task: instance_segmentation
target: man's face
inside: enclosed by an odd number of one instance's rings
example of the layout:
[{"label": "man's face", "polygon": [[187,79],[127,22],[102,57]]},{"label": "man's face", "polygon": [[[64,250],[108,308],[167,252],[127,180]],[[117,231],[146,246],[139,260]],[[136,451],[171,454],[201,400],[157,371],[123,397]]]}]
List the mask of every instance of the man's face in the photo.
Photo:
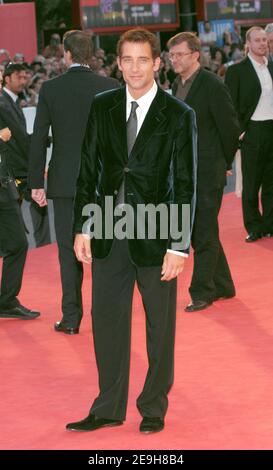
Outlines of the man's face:
[{"label": "man's face", "polygon": [[150,44],[147,42],[142,43],[140,42],[125,42],[122,47],[121,57],[118,58],[118,68],[122,71],[124,80],[128,85],[129,90],[133,97],[136,93],[140,97],[144,95],[152,86],[154,78],[154,73],[159,70],[160,62],[160,57],[153,58]]},{"label": "man's face", "polygon": [[104,59],[105,55],[105,53],[103,49],[97,49],[95,55],[97,58],[101,58]]},{"label": "man's face", "polygon": [[27,71],[26,74],[26,86],[28,87],[31,83],[33,76],[31,72],[29,71]]},{"label": "man's face", "polygon": [[183,76],[188,74],[195,63],[198,59],[198,52],[192,52],[189,48],[187,42],[183,42],[170,48],[169,54],[169,58],[175,72]]},{"label": "man's face", "polygon": [[90,60],[90,66],[92,70],[97,70],[98,68],[98,60],[96,56],[92,56]]},{"label": "man's face", "polygon": [[271,33],[267,33],[267,38],[269,49],[270,54],[273,54],[273,30]]},{"label": "man's face", "polygon": [[205,32],[208,33],[211,31],[211,27],[209,22],[208,24],[207,21],[204,25]]},{"label": "man's face", "polygon": [[268,49],[268,45],[267,38],[265,31],[261,30],[255,30],[251,32],[251,33],[249,41],[246,42],[248,48],[250,53],[254,54],[254,55],[262,57],[262,56],[266,55]]},{"label": "man's face", "polygon": [[27,82],[27,75],[26,71],[22,70],[23,71],[16,71],[11,74],[11,75],[6,77],[5,80],[7,88],[13,92],[13,93],[18,94],[23,91],[26,86]]}]

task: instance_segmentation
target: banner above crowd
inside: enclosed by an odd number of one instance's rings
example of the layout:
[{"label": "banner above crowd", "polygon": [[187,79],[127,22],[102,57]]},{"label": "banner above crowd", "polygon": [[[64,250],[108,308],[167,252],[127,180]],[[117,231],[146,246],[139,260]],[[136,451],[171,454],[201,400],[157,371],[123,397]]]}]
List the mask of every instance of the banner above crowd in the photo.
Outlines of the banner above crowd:
[{"label": "banner above crowd", "polygon": [[272,0],[204,0],[205,13],[208,20],[215,19],[225,19],[223,18],[233,19],[238,21],[247,20],[266,20],[272,18]]},{"label": "banner above crowd", "polygon": [[83,29],[90,30],[96,33],[110,33],[116,31],[121,31],[130,27],[137,26],[141,26],[159,31],[163,29],[170,30],[177,28],[179,24],[178,6],[176,0],[80,0],[80,12]]}]

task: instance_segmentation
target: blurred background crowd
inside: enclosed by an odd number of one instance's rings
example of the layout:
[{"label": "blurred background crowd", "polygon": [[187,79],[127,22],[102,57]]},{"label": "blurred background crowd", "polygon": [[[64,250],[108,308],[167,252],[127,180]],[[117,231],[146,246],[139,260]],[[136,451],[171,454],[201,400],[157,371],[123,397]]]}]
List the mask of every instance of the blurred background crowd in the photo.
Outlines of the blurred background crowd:
[{"label": "blurred background crowd", "polygon": [[[23,51],[19,51],[12,57],[7,49],[0,49],[0,71],[4,72],[5,68],[10,62],[23,64],[26,71],[26,81],[24,90],[20,96],[20,103],[22,107],[31,106],[37,106],[40,88],[44,81],[58,76],[64,73],[66,69],[65,62],[63,56],[63,47],[60,34],[54,33],[50,36],[49,44],[45,46],[41,54],[37,55],[31,63],[26,62]],[[211,30],[211,26],[209,22],[205,22],[204,27],[205,33],[199,35],[202,43],[202,53],[201,64],[203,67],[224,78],[227,67],[234,63],[241,61],[245,55],[244,40],[241,34],[241,27],[237,25],[234,33],[230,33],[228,30],[223,33],[223,41],[224,45],[220,48],[216,43],[216,35]],[[115,54],[101,48],[97,48],[94,53],[89,64],[93,72],[99,75],[115,78],[122,82],[122,77],[117,65],[117,58]],[[163,50],[161,57],[161,66],[159,71],[156,76],[156,80],[160,87],[166,90],[170,89],[176,75],[173,71],[169,60],[167,51]]]}]

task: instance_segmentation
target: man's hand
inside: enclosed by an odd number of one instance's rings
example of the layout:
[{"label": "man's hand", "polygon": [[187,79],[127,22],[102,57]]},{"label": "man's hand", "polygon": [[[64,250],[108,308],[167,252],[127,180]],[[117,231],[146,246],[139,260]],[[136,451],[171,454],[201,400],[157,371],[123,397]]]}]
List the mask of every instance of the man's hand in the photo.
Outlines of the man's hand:
[{"label": "man's hand", "polygon": [[6,128],[0,129],[0,136],[1,140],[5,141],[3,142],[8,142],[10,140],[11,136],[11,132],[9,128],[7,126]]},{"label": "man's hand", "polygon": [[165,255],[163,262],[162,270],[161,274],[162,274],[161,280],[164,281],[169,281],[172,279],[176,278],[183,270],[184,269],[185,257],[180,256],[172,253],[167,252]]},{"label": "man's hand", "polygon": [[46,194],[44,189],[42,188],[40,189],[32,189],[31,195],[33,200],[41,207],[45,206],[47,205]]},{"label": "man's hand", "polygon": [[91,243],[89,237],[83,234],[76,234],[74,242],[74,250],[78,261],[89,264],[91,264],[92,259],[91,254]]}]

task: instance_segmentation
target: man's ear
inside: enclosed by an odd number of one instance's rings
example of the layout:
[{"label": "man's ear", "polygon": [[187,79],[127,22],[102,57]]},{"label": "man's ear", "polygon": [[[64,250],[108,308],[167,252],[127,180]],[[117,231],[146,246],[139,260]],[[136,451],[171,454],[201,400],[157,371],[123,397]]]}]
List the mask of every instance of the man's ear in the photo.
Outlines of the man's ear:
[{"label": "man's ear", "polygon": [[119,70],[122,71],[120,59],[120,57],[117,57],[117,62]]},{"label": "man's ear", "polygon": [[158,57],[154,60],[154,65],[153,69],[154,67],[154,72],[157,72],[158,71],[160,67],[161,59],[162,58]]}]

